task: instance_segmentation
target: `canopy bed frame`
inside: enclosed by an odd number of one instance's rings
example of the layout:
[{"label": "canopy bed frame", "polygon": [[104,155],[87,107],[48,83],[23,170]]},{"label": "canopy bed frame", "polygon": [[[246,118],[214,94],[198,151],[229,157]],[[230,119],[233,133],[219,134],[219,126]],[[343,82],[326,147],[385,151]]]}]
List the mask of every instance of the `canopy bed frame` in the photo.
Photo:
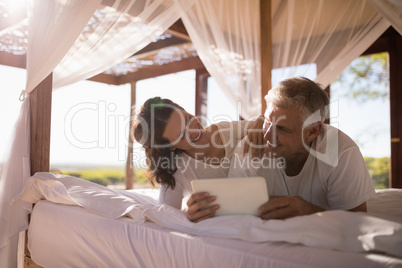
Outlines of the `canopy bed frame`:
[{"label": "canopy bed frame", "polygon": [[[189,235],[184,232],[180,235],[189,236],[179,239],[180,242],[168,231],[161,229],[157,225],[149,223],[140,225],[136,224],[128,224],[125,219],[120,219],[114,220],[97,216],[93,219],[87,213],[77,208],[71,207],[62,207],[69,213],[78,217],[88,218],[88,224],[105,224],[108,226],[116,226],[115,229],[130,228],[141,228],[141,231],[150,237],[156,232],[166,240],[165,247],[183,247],[182,243],[186,244],[187,249],[184,254],[191,256],[195,256],[198,252],[192,250],[192,242],[195,238],[200,243],[214,248],[215,253],[221,257],[214,260],[204,260],[201,265],[196,263],[198,259],[195,257],[191,265],[195,267],[202,266],[206,264],[213,265],[208,261],[219,263],[219,258],[233,258],[233,254],[240,256],[238,260],[232,259],[232,262],[236,263],[251,264],[250,259],[261,260],[261,262],[256,262],[256,265],[264,265],[268,259],[274,265],[282,264],[300,266],[302,261],[299,257],[301,252],[308,255],[312,254],[316,254],[330,258],[338,259],[337,266],[343,262],[351,264],[352,263],[359,265],[365,263],[368,258],[361,258],[361,254],[356,255],[349,253],[345,253],[322,249],[287,245],[285,252],[297,257],[290,258],[287,263],[276,255],[268,254],[266,259],[262,262],[261,258],[268,251],[278,250],[278,245],[275,243],[267,243],[263,249],[261,245],[234,240],[230,244],[240,248],[246,246],[259,253],[255,253],[251,255],[233,251],[229,253],[222,251],[220,244],[228,240],[217,238],[210,238],[207,236],[197,236]],[[31,107],[32,111],[31,122],[32,126],[31,131],[31,138],[33,142],[31,144],[31,175],[39,171],[49,171],[49,155],[50,123],[51,91],[52,77],[50,74],[45,80],[41,82],[31,95]],[[53,209],[52,215],[57,219],[57,226],[62,229],[68,227],[68,218],[64,217],[64,212],[58,213],[55,205],[41,202],[36,209],[39,211],[44,208]],[[393,30],[391,29],[374,44],[366,53],[371,53],[374,51],[382,51],[383,47],[377,48],[378,43],[384,43],[385,38],[389,43],[401,38],[395,35]],[[190,265],[180,260],[174,261],[170,258],[163,255],[157,260],[172,266],[180,267]],[[384,265],[388,262],[391,266],[395,265],[398,266],[399,260],[387,256],[384,262],[367,262],[367,265],[375,267]],[[152,251],[144,251],[142,257],[135,261],[128,261],[134,265],[145,266],[152,265],[157,266],[158,262],[154,263],[150,262],[146,264],[142,263],[143,259],[152,258],[146,255],[152,253]],[[33,239],[32,246],[35,250],[36,257],[43,261],[43,256],[36,251],[41,247],[40,243],[45,243],[34,234]],[[40,267],[31,259],[29,250],[26,247],[26,255],[24,261],[26,267]],[[48,221],[38,221],[39,216],[36,216],[35,221],[34,230],[40,226],[49,230],[54,230],[47,225]],[[197,71],[197,85],[203,84],[202,79],[208,74],[204,71]],[[322,267],[327,262],[318,259],[308,264],[312,267]],[[401,61],[394,61],[395,55],[401,55],[390,49],[391,64],[400,64]],[[144,249],[137,244],[132,251],[141,253]],[[110,259],[101,260],[105,265],[116,260]],[[51,236],[56,237],[61,236],[56,230]],[[207,253],[206,254],[212,258],[208,248],[203,248]],[[127,174],[133,172],[128,163]],[[93,241],[94,238],[90,233],[87,239]],[[154,246],[152,242],[147,242],[143,241],[143,243],[151,243],[150,247]],[[382,259],[382,255],[372,257]],[[399,181],[392,180],[395,186]],[[131,85],[135,91],[135,82]],[[112,240],[114,230],[109,240]],[[393,146],[399,143],[394,141]],[[225,247],[231,248],[228,243]],[[135,103],[135,99],[132,99],[132,103]],[[129,247],[123,243],[122,246]],[[86,252],[89,255],[94,253]],[[42,109],[37,109],[38,105]],[[76,237],[71,239],[75,241]],[[42,218],[47,215],[43,214]],[[45,213],[41,211],[37,213]],[[67,243],[64,247],[68,247]]]},{"label": "canopy bed frame", "polygon": [[[43,81],[39,83],[31,93],[29,98],[30,110],[30,171],[31,175],[41,172],[48,172],[49,168],[51,105],[53,76],[51,72]],[[396,105],[402,97],[398,89],[402,88],[401,81],[397,81],[397,77],[401,77],[402,67],[401,36],[391,29],[378,40],[367,52],[380,51],[385,47],[390,54],[391,68],[391,101],[392,163],[391,187],[398,188],[402,187],[402,178],[397,164],[402,152],[402,145],[399,141],[401,121],[402,107]],[[151,73],[149,70],[117,78],[107,74],[100,74],[88,79],[95,81],[119,85],[117,84],[131,83],[132,87],[131,94],[131,104],[135,104],[135,83],[140,80],[172,72],[191,69],[196,69],[196,115],[202,114],[204,109],[203,105],[206,92],[206,79],[209,75],[199,57],[187,61],[183,60],[180,64],[175,64],[174,71],[166,67],[156,66]],[[271,17],[271,1],[260,0],[260,21],[261,25],[259,34],[260,38],[260,85],[263,90],[259,93],[262,101],[271,85],[271,72],[273,68],[272,55],[273,46],[271,32],[272,27],[271,22],[277,20]],[[387,262],[391,265],[400,265],[402,261],[399,257],[377,254],[365,256],[346,253],[340,253],[325,249],[323,252],[335,260],[345,257],[350,258],[351,262],[376,266],[380,266]],[[152,232],[159,233],[163,236],[172,236],[185,237],[189,234],[185,232],[171,230],[152,226],[143,225]],[[218,253],[224,247],[228,247],[230,243],[225,242],[225,238],[214,238],[210,245],[216,248]],[[179,21],[169,29],[183,38],[187,38],[185,30]],[[300,250],[311,256],[317,253],[314,248],[290,246],[289,252],[296,252]],[[132,166],[127,161],[127,189],[132,188],[132,183],[134,171]],[[62,209],[71,210],[72,214],[78,215],[82,212],[85,217],[92,217],[79,208],[63,207]],[[35,264],[30,257],[30,253],[27,249],[24,261],[26,267],[35,267]],[[49,208],[57,210],[60,205],[55,206],[51,204],[42,202],[37,210]],[[318,259],[309,264],[318,267],[324,266],[325,261]],[[238,249],[247,248],[243,242],[233,242],[233,247]],[[147,53],[155,49],[153,44],[136,53]],[[16,61],[11,56],[13,64],[25,65],[25,61],[19,57]],[[277,245],[266,244],[264,250],[278,250]],[[299,266],[303,258],[299,257],[290,261]],[[267,261],[261,252],[256,254],[254,258]],[[127,220],[119,218],[117,223],[124,225]],[[196,236],[190,236],[186,242],[197,240]],[[261,101],[261,113],[265,109],[265,102]],[[271,256],[274,264],[278,264],[276,256]],[[278,8],[282,8],[284,1],[282,1]],[[130,228],[138,228],[130,224]],[[174,242],[166,246],[174,246]],[[105,219],[106,224],[111,219]],[[372,263],[370,258],[376,259]],[[378,50],[378,44],[382,47]],[[280,254],[286,254],[286,250]],[[287,259],[282,257],[281,261]],[[152,215],[147,215],[151,219]]]}]

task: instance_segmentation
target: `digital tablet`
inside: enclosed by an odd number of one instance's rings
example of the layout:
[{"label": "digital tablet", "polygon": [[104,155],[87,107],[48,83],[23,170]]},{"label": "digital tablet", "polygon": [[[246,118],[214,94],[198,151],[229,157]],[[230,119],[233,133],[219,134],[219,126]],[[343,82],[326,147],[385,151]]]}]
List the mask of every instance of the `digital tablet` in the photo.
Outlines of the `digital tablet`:
[{"label": "digital tablet", "polygon": [[242,215],[247,214],[258,215],[257,210],[259,206],[268,201],[269,198],[265,179],[261,177],[248,177],[244,178],[236,178],[202,179],[191,181],[193,192],[207,192],[211,195],[216,196],[216,200],[210,205],[219,204],[220,208],[216,212],[216,216],[225,215]]}]

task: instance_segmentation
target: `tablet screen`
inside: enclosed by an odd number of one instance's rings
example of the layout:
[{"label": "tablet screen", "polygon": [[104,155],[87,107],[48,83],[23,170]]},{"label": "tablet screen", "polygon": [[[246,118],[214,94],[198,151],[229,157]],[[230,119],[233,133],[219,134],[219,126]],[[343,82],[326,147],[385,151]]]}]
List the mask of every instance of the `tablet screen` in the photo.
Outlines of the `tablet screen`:
[{"label": "tablet screen", "polygon": [[268,201],[268,193],[265,179],[261,177],[248,177],[244,178],[230,178],[208,179],[202,179],[191,181],[193,192],[207,192],[211,195],[216,196],[216,200],[210,205],[219,204],[220,208],[216,212],[216,216],[225,215],[242,215],[247,214],[258,215],[257,210],[259,206]]}]

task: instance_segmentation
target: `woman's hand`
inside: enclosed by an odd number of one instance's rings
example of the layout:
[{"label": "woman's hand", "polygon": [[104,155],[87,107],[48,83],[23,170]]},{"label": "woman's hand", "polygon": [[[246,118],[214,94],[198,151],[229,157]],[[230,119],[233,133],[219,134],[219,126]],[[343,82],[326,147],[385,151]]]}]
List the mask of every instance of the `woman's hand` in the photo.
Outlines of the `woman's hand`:
[{"label": "woman's hand", "polygon": [[216,200],[216,196],[210,196],[209,193],[205,192],[198,192],[200,193],[195,193],[191,195],[187,202],[188,209],[187,210],[187,215],[190,220],[194,222],[198,222],[205,219],[210,218],[214,216],[217,209],[218,210],[220,205],[207,206]]},{"label": "woman's hand", "polygon": [[263,125],[264,123],[264,116],[260,115],[256,120],[251,123],[250,124],[247,130],[246,141],[244,145],[243,153],[245,154],[249,152],[250,146],[251,148],[251,156],[253,157],[257,157],[262,158],[262,157],[264,153],[264,144],[265,146],[264,137]]}]

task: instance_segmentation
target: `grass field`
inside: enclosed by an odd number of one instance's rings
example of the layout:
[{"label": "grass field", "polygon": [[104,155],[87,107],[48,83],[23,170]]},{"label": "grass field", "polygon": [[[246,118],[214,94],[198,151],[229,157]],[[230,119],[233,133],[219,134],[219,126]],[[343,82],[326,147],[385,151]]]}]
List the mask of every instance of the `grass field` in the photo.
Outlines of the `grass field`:
[{"label": "grass field", "polygon": [[[101,166],[97,167],[63,166],[51,167],[51,172],[59,174],[69,175],[74,176],[96,183],[113,188],[120,189],[124,189],[125,185],[125,167],[113,167]],[[135,172],[134,184],[134,188],[149,188],[151,187],[147,180],[145,176],[145,169],[136,169]]]},{"label": "grass field", "polygon": [[[125,167],[92,166],[67,166],[59,165],[56,167],[52,167],[51,172],[79,177],[86,180],[113,188],[121,189],[125,189]],[[373,181],[373,183],[376,189],[389,188],[389,157],[378,158],[365,157],[365,161]],[[151,188],[151,186],[148,182],[145,175],[145,168],[135,169],[134,188]]]}]

